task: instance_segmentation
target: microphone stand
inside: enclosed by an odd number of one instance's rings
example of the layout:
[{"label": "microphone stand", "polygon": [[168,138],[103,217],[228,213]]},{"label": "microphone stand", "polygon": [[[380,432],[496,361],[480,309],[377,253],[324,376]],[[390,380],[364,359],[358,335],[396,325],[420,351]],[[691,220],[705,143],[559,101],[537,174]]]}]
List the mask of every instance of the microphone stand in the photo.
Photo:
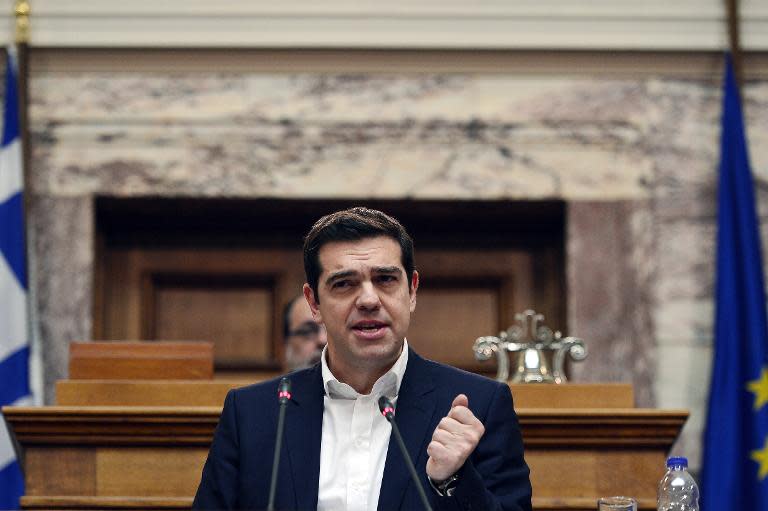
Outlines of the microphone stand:
[{"label": "microphone stand", "polygon": [[280,381],[278,390],[279,410],[274,456],[272,466],[268,505],[267,510],[274,511],[274,502],[276,490],[277,479],[284,426],[284,422],[287,404],[291,398],[291,383],[289,378],[283,377]]},{"label": "microphone stand", "polygon": [[400,449],[408,469],[414,482],[423,505],[425,511],[432,511],[432,510],[425,492],[417,474],[414,466],[395,421],[394,420],[395,410],[391,401],[384,396],[381,396],[378,401],[379,407],[382,414],[391,425],[393,434]]}]

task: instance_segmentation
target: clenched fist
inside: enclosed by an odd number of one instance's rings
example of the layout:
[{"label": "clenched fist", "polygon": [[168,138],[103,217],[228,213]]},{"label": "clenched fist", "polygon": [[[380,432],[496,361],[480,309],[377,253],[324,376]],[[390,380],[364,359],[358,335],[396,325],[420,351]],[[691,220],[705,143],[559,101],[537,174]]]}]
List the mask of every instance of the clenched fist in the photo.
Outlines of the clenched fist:
[{"label": "clenched fist", "polygon": [[460,393],[453,401],[448,415],[441,420],[433,433],[432,440],[426,449],[429,456],[426,466],[427,475],[434,481],[439,482],[444,481],[458,471],[476,447],[485,430],[484,426],[468,407],[468,399],[466,395]]}]

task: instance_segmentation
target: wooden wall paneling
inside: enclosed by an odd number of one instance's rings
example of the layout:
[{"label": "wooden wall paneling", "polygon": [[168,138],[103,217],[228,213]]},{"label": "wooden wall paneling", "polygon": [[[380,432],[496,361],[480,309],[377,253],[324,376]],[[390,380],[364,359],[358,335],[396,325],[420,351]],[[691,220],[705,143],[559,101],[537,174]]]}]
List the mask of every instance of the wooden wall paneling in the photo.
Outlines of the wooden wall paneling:
[{"label": "wooden wall paneling", "polygon": [[[155,294],[156,274],[152,271],[145,268],[141,270],[140,285],[140,297],[138,306],[140,311],[139,321],[140,339],[145,340],[149,340],[158,339],[155,335],[155,326],[157,322],[156,313],[156,292]],[[195,335],[194,339],[206,340],[211,341],[201,336]]]},{"label": "wooden wall paneling", "polygon": [[[303,276],[299,252],[287,250],[186,250],[182,249],[130,250],[114,251],[109,266],[114,266],[110,308],[123,307],[123,316],[112,311],[114,330],[105,333],[114,339],[137,333],[143,339],[205,339],[229,345],[228,349],[217,348],[217,367],[235,369],[263,369],[279,367],[282,357],[281,311],[283,303],[300,292]],[[539,296],[555,294],[555,301],[562,291],[557,288],[557,280],[544,273],[551,283],[537,290],[539,280],[534,273],[534,256],[523,250],[441,250],[427,249],[418,255],[417,263],[422,260],[422,290],[411,334],[415,347],[425,346],[425,355],[470,370],[492,372],[491,364],[475,362],[470,347],[477,336],[495,334],[514,323],[514,314],[530,307],[552,309]],[[202,326],[215,327],[215,320],[202,320],[200,315],[208,309],[213,317],[223,319],[236,310],[238,301],[243,304],[239,314],[240,321],[229,322],[230,328],[221,334],[228,339],[205,337],[211,333]],[[243,312],[260,300],[264,309],[271,302],[271,321],[262,315],[259,323]],[[248,331],[254,331],[254,337],[267,330],[267,322],[270,330],[259,347],[238,346]],[[242,289],[247,282],[256,283],[261,279],[271,284],[268,293],[252,295]],[[214,298],[228,282],[243,295],[220,299]],[[198,312],[187,310],[192,303],[184,300],[192,300]],[[450,341],[451,350],[445,350],[446,335]],[[161,320],[158,315],[169,311],[171,315]],[[245,363],[239,366],[232,360],[243,359]],[[207,290],[213,293],[211,300],[205,297]],[[459,335],[466,339],[462,348]],[[175,294],[184,288],[188,293]],[[196,325],[195,318],[203,322]],[[489,314],[497,316],[492,321]]]},{"label": "wooden wall paneling", "polygon": [[39,448],[24,450],[24,470],[26,478],[25,495],[96,495],[96,450],[92,448],[83,448],[79,446],[66,447],[53,445],[47,445]]},{"label": "wooden wall paneling", "polygon": [[[283,357],[281,314],[283,303],[300,292],[304,279],[300,253],[295,250],[273,249],[193,249],[175,248],[153,249],[111,249],[108,266],[115,266],[116,281],[107,282],[110,313],[115,318],[106,324],[105,338],[118,339],[133,334],[142,339],[174,339],[207,338],[216,344],[217,367],[230,376],[246,376],[249,372],[280,367]],[[132,282],[128,285],[132,292],[128,294],[116,290],[116,284],[125,278]],[[254,306],[262,314],[253,315]]]},{"label": "wooden wall paneling", "polygon": [[[130,340],[139,339],[143,339],[141,322],[144,311],[142,307],[142,300],[146,287],[147,272],[145,268],[145,251],[133,248],[127,252],[126,266],[124,272],[126,281],[124,285],[125,291],[125,299],[126,314],[119,326],[123,327],[124,335],[116,338]],[[118,288],[116,291],[119,296],[121,292]]]},{"label": "wooden wall paneling", "polygon": [[429,288],[431,280],[445,280],[456,279],[465,282],[475,279],[481,282],[491,279],[507,279],[514,276],[514,287],[507,290],[510,295],[521,295],[513,301],[513,307],[519,301],[532,296],[531,291],[524,288],[530,285],[528,274],[531,267],[529,254],[522,250],[504,249],[483,250],[475,249],[450,249],[440,250],[424,249],[417,256],[417,267],[420,271],[421,283],[425,288]]},{"label": "wooden wall paneling", "polygon": [[184,339],[199,338],[214,343],[216,364],[218,369],[238,369],[260,367],[274,367],[277,332],[274,277],[262,275],[244,275],[176,274],[155,273],[148,279],[151,283],[143,300],[148,315],[142,321],[146,339]]},{"label": "wooden wall paneling", "polygon": [[[171,287],[156,283],[171,274],[197,275],[200,280],[226,278],[236,275],[270,276],[272,304],[271,339],[263,339],[258,348],[235,348],[235,340],[226,352],[264,358],[263,347],[271,343],[270,364],[248,362],[260,370],[278,367],[283,360],[282,309],[285,302],[299,293],[304,280],[299,239],[319,214],[351,205],[324,201],[220,201],[210,207],[203,201],[192,201],[179,211],[178,201],[133,203],[112,200],[96,209],[104,213],[106,265],[103,296],[110,297],[109,304],[94,311],[113,320],[94,323],[104,325],[104,339],[150,339],[174,334],[159,327],[177,325],[185,337],[200,338],[197,328],[180,312],[164,323],[156,316],[170,300],[184,301]],[[477,363],[470,349],[475,338],[484,335],[494,335],[514,323],[514,314],[532,307],[547,316],[547,325],[562,328],[563,268],[557,252],[562,244],[562,204],[537,204],[534,212],[531,205],[500,202],[494,205],[435,202],[390,201],[377,206],[395,214],[413,231],[417,241],[416,266],[421,272],[422,290],[410,338],[416,349],[423,343],[426,355],[471,370],[492,374],[495,370],[493,362]],[[227,377],[252,377],[256,373],[234,370],[235,364],[223,354],[217,354],[219,368],[228,364]],[[221,317],[226,317],[226,300],[212,300],[210,309],[221,308]],[[261,327],[243,322],[243,331],[264,331]],[[245,292],[243,301],[266,301],[266,294],[251,300]],[[243,335],[235,332],[222,335],[242,340]],[[517,221],[499,223],[499,218],[513,218]],[[198,308],[205,302],[202,286]],[[445,340],[455,338],[446,350]],[[153,221],[162,216],[161,226]]]},{"label": "wooden wall paneling", "polygon": [[409,333],[409,341],[422,356],[473,371],[482,371],[484,367],[475,361],[471,346],[480,331],[498,331],[499,319],[498,314],[501,290],[500,279],[493,278],[481,279],[468,279],[436,277],[422,288],[417,295],[417,306]]},{"label": "wooden wall paneling", "polygon": [[559,247],[545,247],[536,251],[532,258],[532,270],[536,284],[533,290],[535,294],[535,310],[545,315],[547,325],[554,330],[560,330],[566,335],[571,335],[567,332],[566,315],[564,305],[565,301],[563,298],[567,292],[565,285],[564,275],[552,270],[564,266],[562,251]]},{"label": "wooden wall paneling", "polygon": [[419,254],[417,261],[424,268],[420,274],[421,290],[410,332],[414,347],[418,350],[424,347],[425,356],[471,371],[494,374],[496,370],[494,362],[479,362],[475,360],[472,346],[476,338],[485,335],[496,335],[514,322],[514,314],[532,306],[534,297],[531,255],[524,251],[505,249],[432,250],[428,249]]},{"label": "wooden wall paneling", "polygon": [[93,338],[103,338],[105,328],[103,323],[106,315],[105,284],[106,245],[103,232],[97,227],[94,231],[94,251],[95,255],[94,260],[93,290],[92,305],[92,334]]},{"label": "wooden wall paneling", "polygon": [[[104,310],[104,321],[96,321],[96,324],[102,324],[103,332],[94,332],[95,339],[130,340],[136,340],[141,339],[140,321],[141,315],[141,251],[136,248],[117,251],[108,251],[104,256],[105,261],[103,283],[104,281],[103,299],[105,303]],[[99,312],[98,308],[93,312]]]}]

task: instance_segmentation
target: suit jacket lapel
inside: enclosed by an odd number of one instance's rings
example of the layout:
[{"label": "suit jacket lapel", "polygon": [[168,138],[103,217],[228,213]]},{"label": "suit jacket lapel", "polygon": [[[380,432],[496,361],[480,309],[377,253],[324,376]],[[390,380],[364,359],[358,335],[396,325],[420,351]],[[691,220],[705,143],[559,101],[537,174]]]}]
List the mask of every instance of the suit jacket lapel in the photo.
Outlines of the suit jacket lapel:
[{"label": "suit jacket lapel", "polygon": [[[409,348],[408,363],[398,394],[395,420],[408,451],[420,476],[426,461],[426,449],[427,441],[432,432],[430,427],[436,403],[426,395],[434,391],[434,385],[427,363]],[[389,443],[385,464],[378,506],[378,510],[390,510],[399,508],[403,497],[409,485],[413,484],[400,450],[393,434]]]},{"label": "suit jacket lapel", "polygon": [[320,447],[322,435],[322,423],[324,403],[324,393],[320,366],[318,363],[315,367],[292,378],[293,400],[286,411],[285,428],[285,446],[288,452],[290,463],[290,469],[293,479],[298,509],[315,509],[317,505],[320,463]]}]

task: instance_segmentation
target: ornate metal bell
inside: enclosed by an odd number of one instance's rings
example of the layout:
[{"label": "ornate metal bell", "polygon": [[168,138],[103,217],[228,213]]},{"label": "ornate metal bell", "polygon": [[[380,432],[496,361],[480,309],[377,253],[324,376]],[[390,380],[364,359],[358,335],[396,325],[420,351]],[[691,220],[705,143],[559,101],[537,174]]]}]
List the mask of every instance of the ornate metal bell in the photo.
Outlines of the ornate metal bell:
[{"label": "ornate metal bell", "polygon": [[[489,336],[479,337],[475,342],[473,348],[477,360],[487,360],[495,356],[498,364],[496,380],[513,383],[564,383],[566,379],[564,368],[565,357],[568,353],[573,360],[580,361],[586,358],[587,350],[583,340],[573,337],[562,337],[561,331],[554,332],[543,324],[544,316],[532,310],[527,310],[514,316],[518,324],[510,326],[506,331],[500,332],[499,336]],[[514,370],[510,378],[510,356]]]}]

